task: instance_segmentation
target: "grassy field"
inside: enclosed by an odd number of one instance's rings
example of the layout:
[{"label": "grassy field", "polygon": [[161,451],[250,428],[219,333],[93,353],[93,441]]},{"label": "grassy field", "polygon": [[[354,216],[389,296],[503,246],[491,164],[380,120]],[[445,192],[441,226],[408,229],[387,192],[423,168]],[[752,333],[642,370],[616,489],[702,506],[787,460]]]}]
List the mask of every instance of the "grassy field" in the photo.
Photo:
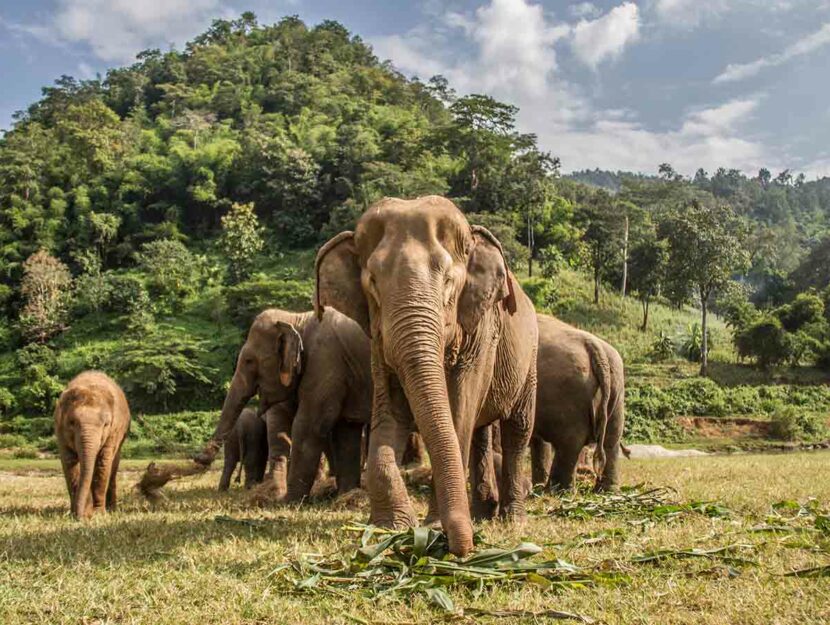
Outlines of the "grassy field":
[{"label": "grassy field", "polygon": [[[303,553],[328,554],[353,551],[360,535],[343,530],[344,525],[365,520],[365,509],[340,503],[263,510],[247,507],[244,493],[215,494],[216,472],[168,487],[169,498],[153,509],[138,498],[132,487],[144,462],[127,461],[122,475],[122,509],[80,525],[68,517],[64,482],[55,460],[0,460],[0,623],[168,624],[353,623],[495,622],[492,617],[461,617],[459,609],[563,610],[608,623],[736,624],[830,623],[830,585],[826,580],[782,576],[789,571],[830,564],[830,522],[821,530],[809,529],[821,515],[792,519],[793,510],[768,521],[773,502],[816,498],[825,511],[830,503],[830,453],[807,454],[727,456],[706,458],[624,461],[623,484],[641,483],[676,489],[676,501],[714,500],[732,512],[726,516],[688,512],[669,521],[637,509],[619,516],[567,518],[545,514],[550,509],[590,510],[591,495],[563,500],[548,496],[531,499],[529,520],[522,524],[484,523],[479,526],[485,543],[507,548],[528,540],[545,548],[534,560],[562,558],[592,573],[603,571],[619,574],[620,583],[558,589],[526,582],[503,582],[475,589],[449,588],[457,613],[444,613],[420,594],[373,599],[354,591],[337,594],[296,590],[290,571],[271,572]],[[650,563],[636,562],[636,557],[662,550],[708,549],[741,544],[732,555],[752,562],[724,561],[718,558],[670,558]],[[774,533],[749,532],[750,528],[767,522],[784,528]],[[521,623],[545,622],[541,617],[509,616],[499,621]],[[593,509],[608,511],[608,500],[599,500]],[[423,514],[426,502],[421,498],[416,503]]]}]

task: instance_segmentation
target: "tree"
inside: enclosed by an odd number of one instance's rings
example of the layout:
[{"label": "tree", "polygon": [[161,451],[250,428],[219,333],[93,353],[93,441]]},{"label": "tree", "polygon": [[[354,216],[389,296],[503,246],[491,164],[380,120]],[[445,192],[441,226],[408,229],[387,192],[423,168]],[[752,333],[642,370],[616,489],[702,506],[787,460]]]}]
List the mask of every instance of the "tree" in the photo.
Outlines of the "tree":
[{"label": "tree", "polygon": [[669,258],[668,271],[676,282],[696,291],[700,301],[702,338],[700,376],[708,375],[708,313],[711,299],[717,290],[725,285],[734,274],[745,268],[748,258],[742,244],[743,227],[731,208],[726,204],[704,200],[693,200],[686,206],[672,213],[660,227],[669,244]]},{"label": "tree", "polygon": [[40,250],[28,258],[23,265],[23,278],[21,284],[21,293],[25,302],[20,314],[20,324],[23,335],[29,340],[44,343],[53,336],[65,329],[71,302],[71,274],[64,264],[44,250]]},{"label": "tree", "polygon": [[228,262],[228,276],[230,284],[236,284],[249,277],[253,268],[256,255],[262,250],[264,243],[261,234],[257,217],[252,203],[244,204],[234,203],[227,214],[221,218],[222,234],[219,240],[219,245]]},{"label": "tree", "polygon": [[643,311],[643,318],[641,329],[644,333],[647,328],[650,303],[655,296],[659,295],[667,267],[668,261],[668,245],[666,241],[657,239],[656,235],[653,231],[639,241],[631,250],[630,265],[630,273],[631,285],[641,303]]},{"label": "tree", "polygon": [[614,200],[609,193],[600,189],[593,193],[591,197],[581,206],[579,218],[585,226],[584,233],[582,239],[588,250],[589,261],[592,269],[594,285],[594,303],[599,304],[602,277],[615,257],[619,254],[621,247],[621,221],[613,208]]},{"label": "tree", "polygon": [[786,361],[791,357],[791,342],[786,332],[778,319],[772,316],[765,315],[753,322],[735,335],[735,343],[740,355],[746,357],[753,357],[760,368],[766,371],[771,367]]},{"label": "tree", "polygon": [[140,267],[147,276],[147,283],[161,308],[172,309],[179,307],[183,300],[196,291],[202,272],[198,259],[179,241],[167,239],[162,239],[145,243],[135,257]]}]

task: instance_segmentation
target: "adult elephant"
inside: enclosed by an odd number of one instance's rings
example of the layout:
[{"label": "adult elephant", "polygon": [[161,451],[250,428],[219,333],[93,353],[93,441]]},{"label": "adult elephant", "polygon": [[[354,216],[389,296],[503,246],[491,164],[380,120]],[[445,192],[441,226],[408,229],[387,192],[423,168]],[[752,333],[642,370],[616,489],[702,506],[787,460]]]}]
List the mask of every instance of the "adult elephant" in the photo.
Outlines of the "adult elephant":
[{"label": "adult elephant", "polygon": [[586,445],[596,443],[593,462],[597,490],[613,489],[618,483],[617,465],[624,426],[624,368],[622,359],[616,349],[598,337],[569,325],[551,316],[538,314],[539,337],[538,370],[539,379],[535,425],[531,446],[533,483],[542,483],[555,490],[571,489],[580,454]]},{"label": "adult elephant", "polygon": [[[288,468],[295,415],[300,416],[305,430],[311,431],[319,442],[333,437],[331,461],[338,481],[338,490],[346,490],[359,485],[360,446],[363,424],[368,422],[371,411],[371,385],[369,341],[358,324],[335,310],[329,310],[323,319],[318,320],[312,312],[296,313],[270,308],[256,316],[238,358],[235,372],[224,402],[220,419],[212,438],[195,460],[202,465],[210,464],[247,403],[258,393],[259,413],[266,422],[269,454],[268,469],[273,481],[276,499],[282,499],[288,491]],[[313,462],[313,473],[318,469],[319,452]],[[315,427],[305,428],[309,421]]]},{"label": "adult elephant", "polygon": [[510,518],[524,515],[524,496],[521,480],[522,459],[532,431],[535,398],[537,329],[534,308],[508,269],[498,240],[483,227],[471,227],[459,209],[448,199],[432,196],[412,200],[384,199],[370,207],[359,220],[354,232],[340,233],[319,250],[316,265],[317,287],[315,309],[325,320],[324,305],[331,305],[357,321],[371,338],[371,357],[374,394],[367,474],[372,524],[399,528],[412,526],[417,522],[397,465],[401,463],[412,417],[425,443],[433,466],[434,508],[447,535],[451,552],[462,556],[472,549],[472,526],[466,486],[468,463],[475,481],[495,481],[492,473],[480,476],[493,459],[470,458],[472,438],[497,419],[501,421],[503,446],[503,514]]}]

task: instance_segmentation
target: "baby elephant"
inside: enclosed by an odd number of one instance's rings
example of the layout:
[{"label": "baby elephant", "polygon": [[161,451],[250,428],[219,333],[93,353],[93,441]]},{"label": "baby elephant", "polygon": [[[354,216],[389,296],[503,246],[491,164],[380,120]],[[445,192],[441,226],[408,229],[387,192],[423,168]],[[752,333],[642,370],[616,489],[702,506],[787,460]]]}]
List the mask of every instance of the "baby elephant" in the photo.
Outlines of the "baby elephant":
[{"label": "baby elephant", "polygon": [[237,421],[224,443],[224,466],[219,485],[219,492],[228,490],[236,465],[241,462],[240,475],[244,467],[245,475],[244,488],[249,489],[254,485],[262,482],[268,459],[268,451],[267,430],[265,422],[253,409],[246,408],[241,413]]},{"label": "baby elephant", "polygon": [[130,412],[126,398],[120,387],[106,374],[95,371],[88,371],[80,374],[70,381],[58,400],[55,412],[55,431],[63,469],[70,497],[72,514],[80,519],[89,517],[95,511],[116,509],[117,496],[116,483],[121,448],[128,431],[130,422]]}]

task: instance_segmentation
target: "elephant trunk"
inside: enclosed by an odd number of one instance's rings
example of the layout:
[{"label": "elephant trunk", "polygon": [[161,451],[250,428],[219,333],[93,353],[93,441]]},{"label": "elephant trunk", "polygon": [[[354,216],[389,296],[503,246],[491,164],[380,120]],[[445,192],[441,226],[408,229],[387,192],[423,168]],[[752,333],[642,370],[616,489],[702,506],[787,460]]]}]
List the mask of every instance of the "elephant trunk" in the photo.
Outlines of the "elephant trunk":
[{"label": "elephant trunk", "polygon": [[390,335],[392,345],[406,346],[401,350],[396,350],[399,355],[396,369],[419,431],[424,440],[431,459],[439,514],[443,528],[447,534],[451,553],[463,556],[473,548],[473,533],[467,494],[465,474],[458,438],[453,424],[443,363],[443,336],[439,321],[431,310],[415,315],[410,310],[405,322],[394,327]]},{"label": "elephant trunk", "polygon": [[253,394],[248,387],[249,386],[237,372],[234,376],[223,404],[220,419],[212,436],[203,449],[194,459],[198,463],[204,465],[210,465],[227,437],[235,425],[243,409]]},{"label": "elephant trunk", "polygon": [[82,429],[78,437],[80,444],[78,445],[80,460],[79,482],[75,498],[73,513],[76,518],[80,519],[86,516],[96,462],[101,445],[100,434],[87,429]]}]

